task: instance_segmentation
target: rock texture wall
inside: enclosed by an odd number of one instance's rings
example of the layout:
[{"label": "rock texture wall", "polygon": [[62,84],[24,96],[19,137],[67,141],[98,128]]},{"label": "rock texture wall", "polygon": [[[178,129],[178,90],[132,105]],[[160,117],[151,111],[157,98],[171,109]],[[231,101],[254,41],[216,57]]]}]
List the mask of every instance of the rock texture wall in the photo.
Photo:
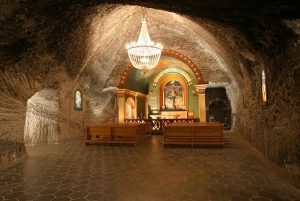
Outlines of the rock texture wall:
[{"label": "rock texture wall", "polygon": [[59,101],[59,95],[56,90],[49,89],[45,89],[38,92],[27,101],[27,105],[26,118],[24,132],[24,140],[25,144],[28,144],[32,146],[39,143],[56,143],[59,139],[58,124],[58,120],[57,115],[58,117],[59,104],[58,99]]},{"label": "rock texture wall", "polygon": [[[255,60],[251,61],[247,61],[248,73],[250,78],[245,84],[246,107],[241,110],[244,117],[242,120],[243,124],[243,129],[242,136],[267,157],[271,161],[277,164],[287,172],[295,176],[299,181],[300,177],[300,138],[299,127],[300,107],[299,97],[300,93],[299,82],[300,74],[299,41],[299,28],[295,29],[295,24],[299,24],[299,20],[286,23],[282,22],[282,25],[287,27],[279,31],[287,36],[280,51],[274,53],[263,58],[259,61]],[[268,105],[261,105],[260,80],[260,72],[262,68],[266,68],[268,97]],[[291,30],[289,24],[294,24]],[[250,66],[252,66],[250,71]]]}]

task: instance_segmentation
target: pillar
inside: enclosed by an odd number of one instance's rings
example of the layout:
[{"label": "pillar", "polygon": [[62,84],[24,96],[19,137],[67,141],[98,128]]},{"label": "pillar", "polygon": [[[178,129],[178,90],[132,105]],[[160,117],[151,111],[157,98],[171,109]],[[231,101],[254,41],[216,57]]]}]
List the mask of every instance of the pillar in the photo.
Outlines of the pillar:
[{"label": "pillar", "polygon": [[139,94],[135,93],[135,102],[134,115],[134,119],[137,119],[140,115],[138,113],[138,108],[137,110],[138,104],[138,95]]},{"label": "pillar", "polygon": [[118,93],[118,102],[119,110],[118,114],[119,118],[119,123],[124,123],[125,113],[125,94],[123,93]]},{"label": "pillar", "polygon": [[200,122],[206,122],[206,108],[205,95],[205,91],[208,86],[208,84],[202,84],[198,85],[195,85],[198,97],[199,110],[199,114]]},{"label": "pillar", "polygon": [[149,114],[148,107],[148,96],[145,100],[145,118],[148,119],[148,114],[149,116],[148,112]]},{"label": "pillar", "polygon": [[148,104],[149,96],[152,95],[153,92],[151,91],[146,95],[145,102],[145,118],[148,119],[149,113]]}]

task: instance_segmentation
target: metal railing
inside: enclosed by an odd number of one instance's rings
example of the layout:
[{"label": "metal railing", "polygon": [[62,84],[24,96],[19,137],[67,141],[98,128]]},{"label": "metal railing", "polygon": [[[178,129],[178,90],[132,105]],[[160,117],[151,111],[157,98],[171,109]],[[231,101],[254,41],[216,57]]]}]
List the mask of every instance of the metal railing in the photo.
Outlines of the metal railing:
[{"label": "metal railing", "polygon": [[125,123],[138,123],[151,122],[151,128],[153,132],[157,131],[157,132],[161,131],[162,132],[165,126],[171,123],[176,122],[198,122],[200,121],[199,118],[193,118],[191,119],[124,119]]}]

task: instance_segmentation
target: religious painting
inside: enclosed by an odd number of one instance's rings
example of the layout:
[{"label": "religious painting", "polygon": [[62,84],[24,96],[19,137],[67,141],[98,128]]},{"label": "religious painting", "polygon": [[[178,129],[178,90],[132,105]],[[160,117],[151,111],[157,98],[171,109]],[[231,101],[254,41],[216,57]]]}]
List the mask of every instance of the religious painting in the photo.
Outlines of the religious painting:
[{"label": "religious painting", "polygon": [[265,70],[263,69],[262,68],[260,77],[261,83],[261,93],[262,101],[263,103],[267,103],[267,92],[266,77]]},{"label": "religious painting", "polygon": [[180,82],[179,82],[175,80],[170,80],[172,81],[167,82],[165,86],[164,87],[164,104],[165,108],[163,109],[183,109],[184,104],[184,100],[183,87]]},{"label": "religious painting", "polygon": [[82,92],[79,90],[76,91],[74,96],[76,97],[74,97],[75,101],[74,104],[75,110],[81,110],[82,108]]}]

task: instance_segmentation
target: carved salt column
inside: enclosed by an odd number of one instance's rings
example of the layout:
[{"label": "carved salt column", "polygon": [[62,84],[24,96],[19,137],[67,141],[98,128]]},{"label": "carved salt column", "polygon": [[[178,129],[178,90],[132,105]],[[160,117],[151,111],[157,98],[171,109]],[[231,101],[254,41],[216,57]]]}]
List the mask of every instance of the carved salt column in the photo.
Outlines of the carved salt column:
[{"label": "carved salt column", "polygon": [[124,123],[125,115],[125,90],[119,90],[121,89],[115,91],[118,93],[118,105],[119,109],[118,113],[119,119],[119,123]]},{"label": "carved salt column", "polygon": [[145,118],[148,119],[148,111],[149,113],[148,108],[148,95],[147,98],[145,100]]},{"label": "carved salt column", "polygon": [[134,117],[132,118],[137,119],[139,116],[139,114],[137,114],[138,98],[138,93],[135,93],[135,104],[134,113]]},{"label": "carved salt column", "polygon": [[145,100],[145,118],[148,119],[149,113],[148,104],[149,96],[152,95],[153,92],[151,91],[146,95]]},{"label": "carved salt column", "polygon": [[200,122],[206,122],[206,110],[205,95],[205,91],[208,86],[208,84],[203,84],[199,85],[195,85],[198,97],[199,110],[199,114]]}]

